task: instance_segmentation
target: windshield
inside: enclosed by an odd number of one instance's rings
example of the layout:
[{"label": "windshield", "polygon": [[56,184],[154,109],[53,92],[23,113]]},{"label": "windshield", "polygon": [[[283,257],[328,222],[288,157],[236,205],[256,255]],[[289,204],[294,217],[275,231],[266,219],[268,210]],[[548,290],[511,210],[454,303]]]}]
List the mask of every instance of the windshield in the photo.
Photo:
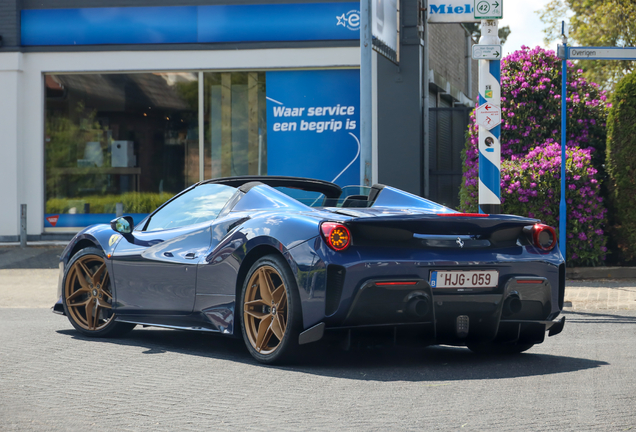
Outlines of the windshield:
[{"label": "windshield", "polygon": [[201,184],[174,199],[162,207],[151,217],[146,226],[145,231],[152,231],[177,228],[215,219],[228,200],[234,193],[236,189],[232,187],[218,184]]},{"label": "windshield", "polygon": [[342,193],[339,198],[326,198],[323,193],[312,191],[307,191],[299,189],[286,187],[274,187],[279,191],[310,207],[369,207],[368,196],[371,188],[364,186],[346,186],[342,188]]}]

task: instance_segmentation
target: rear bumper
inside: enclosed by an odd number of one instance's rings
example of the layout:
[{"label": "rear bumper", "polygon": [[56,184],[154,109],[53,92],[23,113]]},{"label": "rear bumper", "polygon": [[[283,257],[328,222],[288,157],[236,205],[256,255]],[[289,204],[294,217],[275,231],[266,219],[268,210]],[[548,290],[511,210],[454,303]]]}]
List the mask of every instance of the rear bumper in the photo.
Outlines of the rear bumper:
[{"label": "rear bumper", "polygon": [[326,333],[346,332],[349,339],[352,331],[358,331],[369,332],[385,330],[390,330],[394,340],[403,334],[417,335],[420,342],[445,343],[456,345],[474,342],[488,342],[492,340],[499,342],[512,344],[519,343],[529,343],[534,344],[544,342],[546,330],[549,336],[555,336],[563,330],[567,318],[561,317],[560,319],[551,321],[507,320],[501,320],[496,336],[491,339],[474,339],[470,340],[461,337],[442,339],[437,339],[434,334],[430,334],[430,329],[435,327],[433,322],[402,323],[396,323],[342,327],[334,327],[326,328],[324,321],[306,330],[300,334],[299,341],[300,345],[320,341]]},{"label": "rear bumper", "polygon": [[[357,291],[346,313],[335,314],[324,319],[324,332],[350,331],[369,331],[393,328],[393,332],[404,332],[417,334],[419,339],[432,343],[465,344],[495,341],[509,343],[540,343],[544,341],[546,331],[550,331],[550,336],[558,334],[564,326],[564,318],[555,322],[554,308],[560,309],[560,305],[553,305],[554,289],[548,279],[541,277],[513,276],[497,287],[469,293],[445,289],[433,289],[426,280],[419,278],[391,279],[390,286],[385,278],[371,279],[363,283]],[[305,340],[315,340],[315,335]]]}]

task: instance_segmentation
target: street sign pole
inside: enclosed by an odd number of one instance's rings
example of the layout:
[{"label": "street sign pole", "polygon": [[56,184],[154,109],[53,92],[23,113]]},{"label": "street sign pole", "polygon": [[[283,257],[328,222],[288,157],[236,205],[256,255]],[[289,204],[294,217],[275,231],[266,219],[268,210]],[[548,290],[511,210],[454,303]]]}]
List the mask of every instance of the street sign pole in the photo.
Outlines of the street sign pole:
[{"label": "street sign pole", "polygon": [[559,244],[561,253],[564,259],[566,259],[566,243],[567,239],[566,232],[567,225],[566,176],[566,144],[567,136],[566,132],[567,100],[567,59],[600,60],[636,60],[636,48],[632,47],[568,47],[565,32],[565,22],[562,20],[562,40],[563,44],[558,46],[558,57],[562,59],[562,82],[561,105],[561,192],[559,214]]},{"label": "street sign pole", "polygon": [[[476,118],[479,129],[478,135],[479,157],[479,186],[478,193],[479,213],[492,214],[501,213],[500,175],[501,159],[501,151],[500,140],[501,128],[500,124],[501,116],[500,60],[479,60],[479,106],[476,111]],[[481,26],[481,37],[478,45],[500,45],[498,34],[498,21],[494,19],[483,19]],[[477,17],[479,4],[476,0],[475,15]]]},{"label": "street sign pole", "polygon": [[565,35],[565,25],[562,21],[562,28],[563,54],[562,63],[562,83],[561,106],[561,189],[560,204],[559,227],[559,244],[561,253],[564,259],[566,259],[566,222],[567,216],[566,193],[566,117],[567,79],[567,62],[568,54],[567,39]]},{"label": "street sign pole", "polygon": [[371,162],[372,154],[372,33],[371,0],[360,0],[360,47],[361,53],[360,76],[360,142],[361,146],[360,159],[360,185],[365,186],[371,186],[372,180]]}]

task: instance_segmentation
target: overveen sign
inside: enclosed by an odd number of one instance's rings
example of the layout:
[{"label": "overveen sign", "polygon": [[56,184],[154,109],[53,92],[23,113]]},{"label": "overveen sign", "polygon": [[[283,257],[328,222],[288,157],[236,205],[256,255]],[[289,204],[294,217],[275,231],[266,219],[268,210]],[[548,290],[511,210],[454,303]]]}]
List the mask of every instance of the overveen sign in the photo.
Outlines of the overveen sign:
[{"label": "overveen sign", "polygon": [[433,23],[449,23],[472,22],[480,22],[480,20],[474,18],[474,0],[428,0],[428,22]]}]

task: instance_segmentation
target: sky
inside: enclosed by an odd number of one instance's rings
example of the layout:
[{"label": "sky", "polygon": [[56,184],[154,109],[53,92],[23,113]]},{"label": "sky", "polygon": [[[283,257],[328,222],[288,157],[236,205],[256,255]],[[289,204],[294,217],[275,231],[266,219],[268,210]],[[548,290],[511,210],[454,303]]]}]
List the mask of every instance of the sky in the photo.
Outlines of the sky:
[{"label": "sky", "polygon": [[547,46],[543,42],[544,33],[543,32],[544,25],[540,20],[539,15],[534,12],[541,9],[548,3],[548,0],[505,0],[503,4],[503,19],[499,20],[499,27],[510,26],[511,33],[503,47],[503,54],[506,55],[520,49],[523,44],[532,48],[538,45],[545,48],[556,50],[558,42],[556,41]]}]

